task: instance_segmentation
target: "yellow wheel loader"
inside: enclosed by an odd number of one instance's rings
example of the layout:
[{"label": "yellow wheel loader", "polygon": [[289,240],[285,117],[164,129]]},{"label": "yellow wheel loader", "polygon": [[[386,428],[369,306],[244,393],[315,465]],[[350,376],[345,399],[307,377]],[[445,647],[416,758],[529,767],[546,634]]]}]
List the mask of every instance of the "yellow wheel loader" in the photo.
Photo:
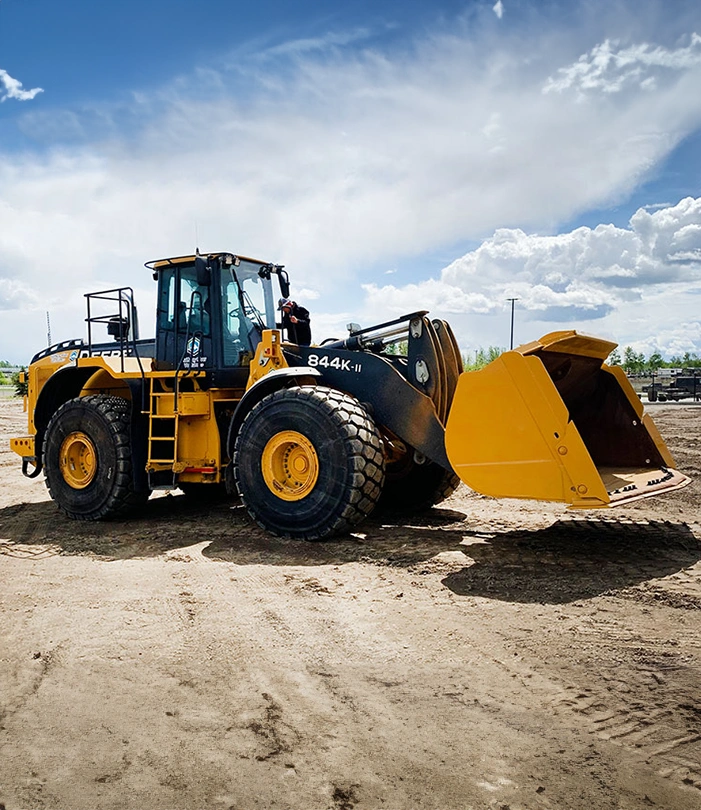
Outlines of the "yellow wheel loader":
[{"label": "yellow wheel loader", "polygon": [[256,521],[273,534],[316,540],[359,524],[380,502],[400,510],[436,504],[452,493],[461,479],[474,490],[491,496],[554,500],[576,508],[606,507],[682,487],[690,480],[678,471],[664,443],[621,370],[604,362],[616,344],[571,332],[556,332],[506,353],[479,372],[463,373],[459,348],[448,324],[420,311],[366,329],[350,324],[348,336],[309,347],[284,342],[276,320],[275,300],[289,295],[289,281],[284,267],[228,253],[169,258],[146,263],[158,284],[155,339],[140,339],[132,288],[119,288],[87,294],[87,337],[49,346],[34,357],[28,369],[28,435],[10,440],[28,478],[44,472],[50,495],[71,519],[96,520],[124,514],[145,501],[154,489],[179,489],[193,497],[238,495]]}]

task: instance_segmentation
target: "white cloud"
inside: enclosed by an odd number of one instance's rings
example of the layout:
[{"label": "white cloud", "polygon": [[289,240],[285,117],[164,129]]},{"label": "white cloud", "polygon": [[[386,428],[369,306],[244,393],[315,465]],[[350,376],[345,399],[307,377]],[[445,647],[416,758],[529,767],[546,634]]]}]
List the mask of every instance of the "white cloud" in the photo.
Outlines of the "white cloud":
[{"label": "white cloud", "polygon": [[673,50],[644,43],[622,48],[617,40],[606,40],[581,56],[574,64],[558,70],[556,77],[550,77],[544,87],[544,93],[561,92],[573,88],[583,91],[601,91],[605,93],[617,93],[630,86],[636,86],[644,90],[653,91],[656,87],[658,78],[671,71],[684,71],[698,67],[701,63],[701,37],[693,32],[688,46]]},{"label": "white cloud", "polygon": [[20,101],[33,100],[37,94],[43,92],[43,88],[36,88],[29,90],[22,89],[22,83],[12,77],[4,70],[0,68],[0,103],[12,98]]},{"label": "white cloud", "polygon": [[462,331],[471,345],[485,345],[470,322],[476,314],[497,314],[503,312],[507,298],[518,298],[519,319],[529,321],[545,330],[578,327],[590,331],[594,319],[606,333],[626,330],[630,333],[619,337],[642,346],[660,348],[667,353],[690,350],[700,335],[688,316],[696,316],[701,293],[701,199],[687,198],[674,205],[651,213],[641,208],[633,216],[627,229],[604,224],[592,229],[585,227],[555,236],[530,235],[518,229],[500,229],[478,247],[446,267],[439,278],[400,287],[367,285],[365,308],[370,320],[389,308],[396,315],[424,308],[463,325]]},{"label": "white cloud", "polygon": [[682,357],[686,353],[699,355],[699,347],[701,347],[701,321],[695,318],[678,322],[672,317],[665,325],[661,326],[655,335],[630,341],[629,345],[637,352],[642,352],[647,356],[660,350],[667,358],[675,357]]},{"label": "white cloud", "polygon": [[319,292],[316,290],[304,287],[300,287],[298,291],[293,293],[293,297],[300,303],[317,300],[320,296]]},{"label": "white cloud", "polygon": [[381,320],[424,309],[434,312],[452,314],[493,312],[500,305],[491,296],[482,292],[465,291],[459,284],[452,284],[444,279],[440,280],[430,279],[418,284],[411,284],[401,287],[386,285],[379,287],[374,283],[363,285],[366,295],[366,304],[374,311],[369,320]]},{"label": "white cloud", "polygon": [[35,308],[39,303],[39,298],[35,291],[27,287],[21,282],[16,280],[4,278],[0,278],[0,312],[6,310],[15,310],[25,308]]},{"label": "white cloud", "polygon": [[[294,288],[318,291],[319,311],[348,313],[327,320],[358,320],[359,285],[369,284],[368,301],[376,301],[374,279],[397,266],[432,306],[449,313],[472,312],[483,323],[502,307],[501,294],[520,296],[519,309],[552,318],[561,312],[592,318],[641,294],[642,283],[655,283],[663,263],[671,283],[685,276],[699,246],[694,227],[657,235],[660,251],[666,237],[669,262],[631,260],[645,232],[644,211],[634,233],[606,226],[548,247],[528,232],[551,232],[583,211],[623,199],[701,120],[701,65],[695,59],[697,40],[685,47],[687,56],[643,43],[630,59],[661,71],[661,49],[674,64],[666,80],[645,89],[633,83],[610,104],[611,94],[590,94],[585,105],[567,91],[542,93],[546,81],[586,49],[546,24],[530,34],[465,30],[456,25],[453,34],[428,36],[398,51],[342,49],[342,43],[300,43],[287,49],[284,70],[270,56],[239,58],[229,71],[208,66],[150,95],[141,90],[130,107],[25,113],[20,123],[39,151],[41,137],[48,137],[48,151],[0,156],[0,278],[20,282],[39,299],[38,312],[50,300],[57,339],[75,336],[83,322],[65,302],[87,291],[119,282],[149,289],[144,260],[193,251],[197,230],[201,249],[229,249],[287,265]],[[495,232],[479,255],[480,273],[490,273],[492,265],[517,271],[494,270],[497,286],[465,287],[461,277],[421,285],[415,258],[479,238]],[[37,339],[9,317],[0,318],[0,357],[16,354],[18,344],[35,349]],[[600,257],[598,265],[579,257],[589,276],[572,278],[565,258],[586,248]],[[415,292],[404,286],[397,294],[408,304]],[[610,66],[600,73],[598,81],[615,80]],[[385,299],[380,316],[400,304]],[[535,253],[548,271],[534,269]],[[628,51],[610,46],[618,57]],[[619,259],[605,258],[604,247]]]},{"label": "white cloud", "polygon": [[267,58],[277,58],[281,56],[291,56],[295,57],[317,51],[325,51],[357,42],[369,38],[370,30],[363,28],[359,28],[350,31],[336,32],[330,32],[324,36],[291,40],[278,45],[267,48],[262,54]]},{"label": "white cloud", "polygon": [[498,0],[493,7],[493,10],[496,15],[498,19],[502,19],[504,12],[504,6],[502,0]]}]

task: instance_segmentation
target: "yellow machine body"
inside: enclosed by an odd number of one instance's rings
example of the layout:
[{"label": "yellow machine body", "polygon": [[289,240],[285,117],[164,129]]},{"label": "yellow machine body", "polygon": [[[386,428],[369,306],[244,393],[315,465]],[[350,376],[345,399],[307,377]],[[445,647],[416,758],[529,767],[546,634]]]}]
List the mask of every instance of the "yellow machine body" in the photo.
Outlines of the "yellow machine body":
[{"label": "yellow machine body", "polygon": [[[122,288],[87,294],[88,338],[65,341],[38,352],[28,369],[27,435],[11,439],[11,448],[21,457],[23,474],[32,479],[44,471],[51,496],[70,518],[94,521],[122,514],[144,502],[153,490],[180,488],[190,497],[200,497],[206,484],[210,495],[238,495],[255,521],[277,535],[314,539],[347,530],[366,517],[380,501],[400,509],[425,508],[445,500],[462,481],[475,491],[492,496],[558,501],[579,508],[611,506],[684,486],[690,480],[674,469],[674,460],[621,369],[604,364],[616,344],[568,331],[556,332],[506,353],[479,372],[463,373],[459,346],[449,324],[419,311],[364,329],[351,323],[347,337],[304,346],[284,341],[276,319],[273,278],[286,299],[290,284],[283,267],[221,252],[147,262],[158,283],[155,339],[140,340],[132,289]],[[102,323],[113,342],[94,342],[91,331]]]},{"label": "yellow machine body", "polygon": [[[198,372],[178,372],[180,384],[176,399],[173,372],[153,371],[149,357],[146,361],[148,368],[143,374],[148,390],[144,413],[148,417],[149,429],[147,471],[169,470],[180,475],[180,480],[188,482],[218,483],[221,479],[221,440],[215,417],[215,403],[239,402],[242,392],[231,390],[200,390]],[[77,393],[79,397],[101,394],[132,400],[127,380],[143,378],[141,368],[136,359],[101,356],[71,358],[69,352],[53,354],[34,363],[28,369],[29,384],[25,407],[28,417],[30,435],[10,439],[11,449],[32,464],[35,460],[35,429],[34,418],[38,397],[47,381],[60,369],[67,367],[89,371],[89,376]]]},{"label": "yellow machine body", "polygon": [[609,367],[603,362],[616,345],[610,342],[566,331],[556,332],[504,354],[481,370],[460,375],[446,427],[446,451],[451,464],[463,482],[478,492],[496,497],[530,498],[564,502],[575,508],[607,507],[687,485],[690,479],[675,470],[672,456],[620,367]]}]

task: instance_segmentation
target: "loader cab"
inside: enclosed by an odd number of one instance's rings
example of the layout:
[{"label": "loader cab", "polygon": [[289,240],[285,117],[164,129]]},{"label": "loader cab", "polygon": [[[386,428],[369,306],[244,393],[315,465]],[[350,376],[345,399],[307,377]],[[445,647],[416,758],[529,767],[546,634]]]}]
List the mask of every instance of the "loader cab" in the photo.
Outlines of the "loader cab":
[{"label": "loader cab", "polygon": [[182,257],[149,263],[158,284],[156,339],[156,363],[159,370],[178,369],[210,372],[212,384],[219,386],[234,385],[246,380],[249,363],[261,338],[263,328],[275,328],[275,310],[270,265],[230,254]]}]

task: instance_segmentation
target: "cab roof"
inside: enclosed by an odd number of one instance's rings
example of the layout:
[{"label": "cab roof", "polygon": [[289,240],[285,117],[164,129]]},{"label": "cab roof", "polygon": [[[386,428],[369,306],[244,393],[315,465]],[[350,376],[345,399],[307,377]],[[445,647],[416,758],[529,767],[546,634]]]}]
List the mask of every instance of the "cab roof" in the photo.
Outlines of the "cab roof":
[{"label": "cab roof", "polygon": [[241,261],[245,261],[257,264],[266,265],[270,263],[261,260],[236,254],[231,252],[223,251],[224,252],[204,253],[196,254],[153,260],[145,263],[145,267],[152,270],[157,271],[173,265],[177,265],[190,264],[194,263],[198,255],[202,257],[221,257],[228,256]]}]

